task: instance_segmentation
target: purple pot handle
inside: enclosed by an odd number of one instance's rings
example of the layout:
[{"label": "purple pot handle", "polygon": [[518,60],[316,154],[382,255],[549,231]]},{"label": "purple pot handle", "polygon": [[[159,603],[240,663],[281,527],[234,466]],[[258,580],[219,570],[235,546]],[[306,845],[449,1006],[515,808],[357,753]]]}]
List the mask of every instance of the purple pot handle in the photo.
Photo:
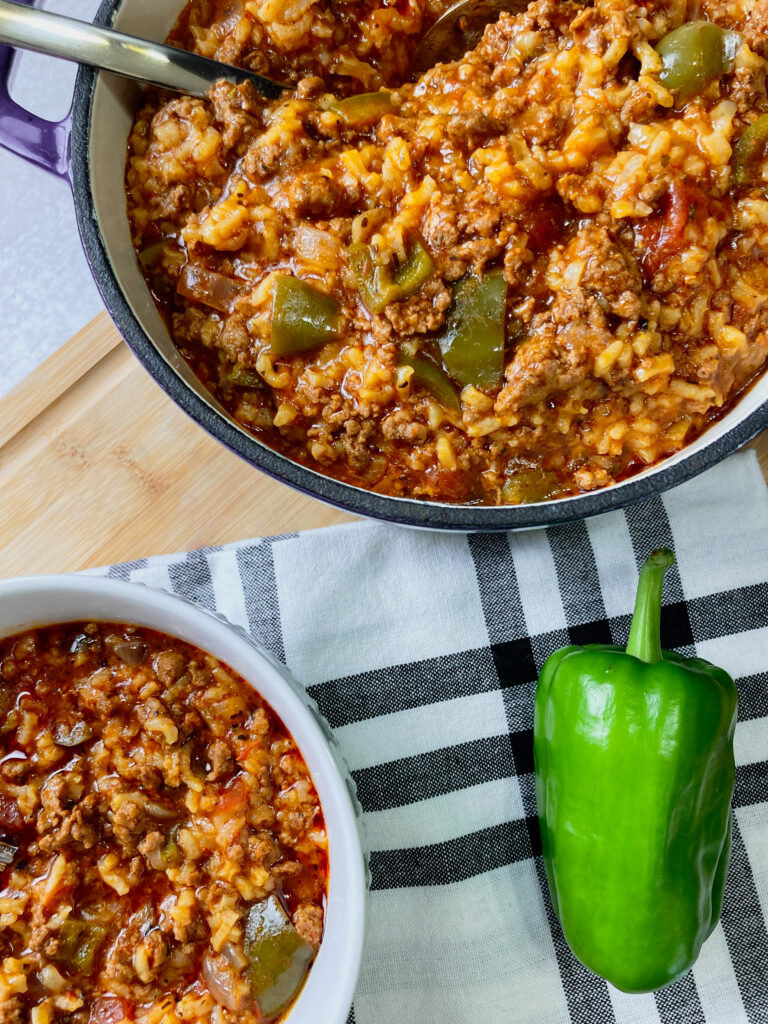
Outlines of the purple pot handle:
[{"label": "purple pot handle", "polygon": [[[9,81],[15,51],[9,46],[0,45],[0,145],[65,180],[69,182],[69,145],[71,112],[60,122],[52,122],[32,114],[13,100],[9,92]],[[35,0],[21,0],[21,2],[32,4]]]}]

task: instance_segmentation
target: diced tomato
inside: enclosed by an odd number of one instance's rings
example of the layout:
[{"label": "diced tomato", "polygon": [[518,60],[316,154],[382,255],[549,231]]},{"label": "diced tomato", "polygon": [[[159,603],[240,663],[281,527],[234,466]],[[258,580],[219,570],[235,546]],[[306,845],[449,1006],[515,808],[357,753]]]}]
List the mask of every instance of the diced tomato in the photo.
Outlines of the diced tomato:
[{"label": "diced tomato", "polygon": [[6,796],[0,795],[0,831],[6,832],[15,835],[23,831],[25,827],[25,823],[17,804],[13,799]]},{"label": "diced tomato", "polygon": [[244,763],[248,756],[259,744],[261,740],[253,740],[253,741],[243,744],[238,751],[236,755],[236,758],[239,763]]},{"label": "diced tomato", "polygon": [[427,469],[425,474],[434,490],[435,496],[444,501],[465,501],[471,489],[471,476],[466,471],[458,469],[451,470],[441,466],[432,466]]},{"label": "diced tomato", "polygon": [[132,1021],[134,1017],[132,1004],[119,996],[99,996],[92,1004],[89,1019],[89,1024],[120,1024],[124,1021]]},{"label": "diced tomato", "polygon": [[567,221],[567,213],[563,203],[558,197],[547,197],[537,204],[533,209],[526,213],[522,226],[528,235],[528,248],[535,254],[546,251],[556,243],[562,240]]},{"label": "diced tomato", "polygon": [[709,197],[701,188],[676,178],[671,183],[663,202],[661,215],[648,218],[635,227],[636,242],[643,251],[642,266],[648,283],[668,261],[686,246],[686,229],[689,223],[702,223],[707,216],[723,214],[722,203]]},{"label": "diced tomato", "polygon": [[224,791],[218,801],[216,811],[217,816],[222,816],[231,817],[243,808],[247,799],[247,792],[241,776],[237,776],[235,780]]}]

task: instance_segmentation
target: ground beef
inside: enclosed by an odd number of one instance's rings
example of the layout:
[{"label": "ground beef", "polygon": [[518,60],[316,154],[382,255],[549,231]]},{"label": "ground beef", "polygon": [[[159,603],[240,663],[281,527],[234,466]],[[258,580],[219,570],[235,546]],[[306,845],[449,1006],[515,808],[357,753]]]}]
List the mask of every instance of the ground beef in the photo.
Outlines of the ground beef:
[{"label": "ground beef", "polygon": [[157,200],[156,209],[158,216],[170,219],[177,217],[182,212],[191,208],[192,191],[189,185],[180,183],[166,192]]},{"label": "ground beef", "polygon": [[333,216],[342,195],[341,189],[333,179],[317,171],[307,173],[293,179],[288,185],[283,195],[276,198],[277,205],[289,208],[294,216],[327,219]]},{"label": "ground beef", "polygon": [[643,283],[641,273],[635,257],[612,239],[605,227],[591,226],[579,231],[566,249],[564,260],[568,265],[578,261],[585,265],[580,278],[580,286],[586,291],[594,295],[602,309],[624,319],[636,319],[640,311]]},{"label": "ground beef", "polygon": [[466,204],[464,209],[459,213],[458,226],[461,236],[465,238],[492,238],[501,220],[501,213],[493,198],[478,191]]},{"label": "ground beef", "polygon": [[502,249],[501,242],[496,238],[478,238],[456,245],[450,252],[447,258],[454,268],[454,272],[461,267],[461,276],[465,276],[470,270],[475,276],[482,277],[486,271],[487,265],[498,257]]},{"label": "ground beef", "polygon": [[357,419],[348,419],[344,425],[345,431],[342,440],[348,460],[360,471],[366,469],[370,464],[373,454],[371,443],[378,429],[377,423],[372,419],[361,421]]},{"label": "ground beef", "polygon": [[217,739],[208,747],[207,756],[210,763],[210,768],[206,776],[209,781],[219,781],[232,775],[236,767],[236,763],[231,751],[223,740]]},{"label": "ground beef", "polygon": [[415,414],[409,409],[400,409],[388,415],[382,422],[381,427],[384,436],[389,439],[406,441],[412,443],[423,443],[428,435],[428,428],[422,423],[415,419]]},{"label": "ground beef", "polygon": [[513,359],[507,368],[505,384],[497,400],[496,408],[502,412],[508,407],[522,406],[540,401],[542,396],[564,391],[585,378],[589,371],[588,350],[584,342],[588,342],[588,337],[582,336],[581,344],[567,345],[551,321],[538,325],[534,324],[529,337],[518,346]]},{"label": "ground beef", "polygon": [[308,904],[300,904],[293,917],[294,926],[304,941],[317,948],[321,942],[323,927],[323,912],[321,907]]},{"label": "ground beef", "polygon": [[766,93],[765,74],[765,69],[761,67],[742,67],[736,69],[734,73],[734,82],[731,92],[731,100],[735,103],[740,114],[747,114],[754,108],[759,97]]},{"label": "ground beef", "polygon": [[250,343],[250,338],[243,318],[235,316],[228,318],[218,338],[218,345],[221,349],[233,363],[237,363],[240,355],[248,351]]},{"label": "ground beef", "polygon": [[20,997],[16,996],[9,996],[0,1006],[0,1024],[25,1024],[25,1016],[24,1003]]},{"label": "ground beef", "polygon": [[454,146],[467,152],[472,152],[487,143],[493,138],[504,133],[504,123],[482,111],[468,111],[448,117],[444,129],[447,140]]},{"label": "ground beef", "polygon": [[57,773],[50,778],[42,789],[40,795],[43,811],[38,823],[38,829],[41,833],[53,826],[57,826],[66,819],[72,809],[83,793],[85,782],[81,772],[71,771]]},{"label": "ground beef", "polygon": [[396,332],[404,336],[437,331],[445,321],[445,314],[452,301],[451,293],[439,278],[435,278],[412,297],[404,301],[390,303],[385,309],[384,313]]},{"label": "ground beef", "polygon": [[455,196],[437,195],[431,199],[422,224],[422,231],[430,247],[437,251],[449,249],[457,243],[459,235],[458,224],[459,207]]},{"label": "ground beef", "polygon": [[131,854],[138,852],[140,842],[148,830],[148,821],[146,813],[142,805],[138,801],[130,800],[122,801],[112,816],[112,827],[115,838],[122,848],[124,853]]},{"label": "ground beef", "polygon": [[244,158],[243,169],[249,177],[256,181],[267,177],[274,172],[284,172],[288,169],[297,165],[313,149],[311,140],[306,137],[295,137],[288,134],[277,138],[257,137],[249,147]]},{"label": "ground beef", "polygon": [[66,848],[73,844],[75,847],[87,850],[92,848],[100,841],[102,824],[100,802],[97,794],[89,793],[76,806],[62,818],[58,828],[44,835],[39,842],[40,849],[49,853]]},{"label": "ground beef", "polygon": [[235,87],[231,82],[226,82],[222,80],[215,85],[210,93],[218,129],[222,130],[223,142],[226,149],[230,149],[247,147],[255,136],[262,128],[261,114],[263,107],[263,102],[249,81]]},{"label": "ground beef", "polygon": [[745,34],[748,43],[756,52],[768,57],[768,0],[752,0],[747,18]]},{"label": "ground beef", "polygon": [[154,664],[155,670],[160,681],[167,686],[179,679],[186,667],[186,662],[182,654],[176,651],[163,651],[156,658]]}]

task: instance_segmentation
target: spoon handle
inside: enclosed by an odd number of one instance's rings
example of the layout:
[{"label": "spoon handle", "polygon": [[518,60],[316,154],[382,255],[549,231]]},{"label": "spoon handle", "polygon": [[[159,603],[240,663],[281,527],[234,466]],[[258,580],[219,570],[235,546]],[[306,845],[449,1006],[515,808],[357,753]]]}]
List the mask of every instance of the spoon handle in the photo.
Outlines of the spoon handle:
[{"label": "spoon handle", "polygon": [[215,83],[222,78],[235,84],[250,79],[260,94],[268,98],[277,98],[284,89],[277,83],[254,73],[196,55],[183,50],[127,35],[108,29],[4,0],[0,0],[0,42],[92,66],[158,86],[203,98]]}]

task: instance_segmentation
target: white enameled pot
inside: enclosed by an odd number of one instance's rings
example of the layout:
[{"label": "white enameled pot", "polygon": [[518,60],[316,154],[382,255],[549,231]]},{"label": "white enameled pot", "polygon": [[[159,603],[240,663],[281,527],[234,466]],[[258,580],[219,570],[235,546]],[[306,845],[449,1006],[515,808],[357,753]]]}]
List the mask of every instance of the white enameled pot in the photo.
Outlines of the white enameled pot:
[{"label": "white enameled pot", "polygon": [[[244,431],[200,384],[176,350],[142,276],[131,243],[124,188],[127,139],[140,96],[138,85],[86,67],[79,70],[71,115],[58,125],[40,121],[13,103],[6,88],[11,54],[0,46],[0,143],[71,181],[83,245],[97,283],[115,323],[139,359],[174,401],[218,440],[263,471],[304,492],[359,515],[416,527],[465,531],[498,531],[564,523],[602,513],[658,494],[720,461],[768,426],[768,373],[724,416],[686,449],[610,488],[555,501],[527,505],[492,507],[442,504],[377,494],[344,484],[292,462]],[[96,21],[133,34],[163,41],[183,8],[183,0],[103,0]]]}]

